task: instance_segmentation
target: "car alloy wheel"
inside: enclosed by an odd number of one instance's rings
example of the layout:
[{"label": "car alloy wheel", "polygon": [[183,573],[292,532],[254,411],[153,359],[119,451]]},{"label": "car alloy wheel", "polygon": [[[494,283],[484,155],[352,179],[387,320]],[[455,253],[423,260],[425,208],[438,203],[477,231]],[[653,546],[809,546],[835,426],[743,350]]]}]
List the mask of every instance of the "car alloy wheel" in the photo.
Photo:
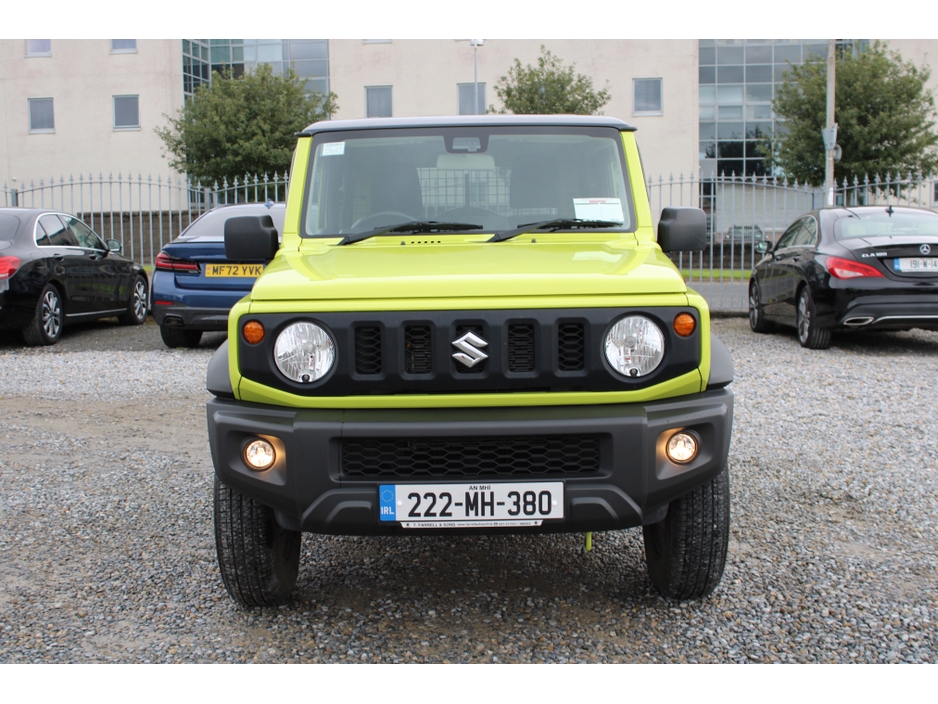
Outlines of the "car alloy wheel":
[{"label": "car alloy wheel", "polygon": [[145,322],[148,310],[148,289],[146,281],[141,275],[135,279],[126,310],[118,318],[120,323],[126,325],[139,325]]},{"label": "car alloy wheel", "polygon": [[765,320],[761,310],[760,291],[757,283],[752,281],[749,288],[749,318],[750,326],[753,332],[762,333],[770,331],[773,327],[773,324]]},{"label": "car alloy wheel", "polygon": [[49,289],[44,294],[42,300],[42,310],[41,314],[43,331],[47,339],[52,340],[57,340],[61,332],[62,322],[62,318],[61,303],[58,295],[55,290]]},{"label": "car alloy wheel", "polygon": [[133,309],[134,313],[139,320],[145,318],[147,311],[147,289],[146,285],[143,281],[138,279],[135,285],[133,293]]},{"label": "car alloy wheel", "polygon": [[805,348],[814,349],[826,349],[831,343],[831,330],[822,328],[817,324],[815,307],[808,285],[802,288],[798,299],[796,327],[800,344]]},{"label": "car alloy wheel", "polygon": [[57,342],[62,332],[64,321],[62,302],[58,290],[51,284],[46,284],[41,293],[37,302],[36,310],[31,321],[22,331],[24,341],[31,346],[51,345]]}]

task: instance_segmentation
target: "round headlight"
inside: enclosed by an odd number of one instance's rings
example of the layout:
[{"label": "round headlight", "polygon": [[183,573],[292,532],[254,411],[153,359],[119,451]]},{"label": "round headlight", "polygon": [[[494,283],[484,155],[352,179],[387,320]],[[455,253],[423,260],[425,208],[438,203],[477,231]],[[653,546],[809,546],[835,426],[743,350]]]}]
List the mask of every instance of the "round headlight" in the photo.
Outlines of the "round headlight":
[{"label": "round headlight", "polygon": [[605,342],[605,356],[614,370],[623,375],[632,378],[642,377],[654,371],[663,359],[664,351],[664,336],[659,327],[649,319],[640,315],[632,315],[619,320],[608,332]]},{"label": "round headlight", "polygon": [[311,383],[321,378],[332,368],[335,358],[335,343],[329,334],[320,326],[307,322],[298,322],[290,325],[279,334],[275,345],[274,354],[276,365],[287,378],[300,383]]}]

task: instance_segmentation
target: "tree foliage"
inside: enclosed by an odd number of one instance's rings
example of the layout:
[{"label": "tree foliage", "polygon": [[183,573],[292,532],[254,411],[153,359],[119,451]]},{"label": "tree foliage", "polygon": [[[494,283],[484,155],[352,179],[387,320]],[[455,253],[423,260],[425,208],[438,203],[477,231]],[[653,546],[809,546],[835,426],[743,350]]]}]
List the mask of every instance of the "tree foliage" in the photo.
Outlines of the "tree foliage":
[{"label": "tree foliage", "polygon": [[229,72],[214,75],[211,83],[201,85],[174,118],[167,116],[169,125],[155,130],[164,143],[172,167],[207,185],[257,174],[287,173],[296,141],[295,134],[314,122],[328,117],[337,109],[336,94],[305,94],[305,81],[290,68],[281,76],[275,76],[269,64],[261,64],[254,72],[235,77]]},{"label": "tree foliage", "polygon": [[[934,97],[925,87],[931,72],[926,65],[918,68],[878,43],[855,56],[847,52],[837,54],[835,72],[835,121],[838,125],[837,142],[842,150],[842,159],[834,165],[836,182],[884,174],[931,173],[937,167]],[[826,59],[819,59],[791,68],[786,81],[777,87],[773,107],[777,116],[784,119],[787,133],[780,136],[766,154],[769,164],[779,167],[787,176],[814,186],[824,185],[825,155],[822,133],[826,123]]]},{"label": "tree foliage", "polygon": [[516,58],[507,75],[500,78],[494,89],[503,106],[497,110],[492,104],[487,112],[503,114],[580,114],[587,115],[600,114],[599,109],[611,100],[608,85],[599,91],[594,91],[592,79],[582,74],[574,74],[575,63],[564,67],[562,60],[554,55],[542,45],[536,67],[531,65],[522,66],[521,61]]}]

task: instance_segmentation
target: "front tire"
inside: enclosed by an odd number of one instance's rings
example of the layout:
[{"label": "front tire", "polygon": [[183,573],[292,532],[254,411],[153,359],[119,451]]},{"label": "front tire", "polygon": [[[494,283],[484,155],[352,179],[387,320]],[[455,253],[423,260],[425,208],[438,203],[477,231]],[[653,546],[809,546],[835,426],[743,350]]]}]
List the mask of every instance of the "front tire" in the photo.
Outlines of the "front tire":
[{"label": "front tire", "polygon": [[774,330],[774,325],[765,319],[762,309],[761,298],[761,293],[758,285],[755,280],[752,280],[749,289],[749,319],[751,330],[757,333],[766,333]]},{"label": "front tire", "polygon": [[46,284],[40,295],[34,316],[29,325],[22,332],[25,343],[30,346],[42,346],[55,344],[61,335],[64,324],[64,315],[61,297],[57,288],[51,284]]},{"label": "front tire", "polygon": [[643,535],[649,576],[654,586],[663,596],[678,600],[696,599],[710,594],[720,582],[726,561],[730,522],[730,502],[728,469],[724,468],[718,476],[691,492],[671,502],[665,520],[643,527]]},{"label": "front tire", "polygon": [[146,281],[143,277],[139,276],[135,279],[127,310],[117,318],[121,324],[128,325],[139,325],[145,322],[148,310],[148,287]]},{"label": "front tire", "polygon": [[272,509],[228,487],[215,476],[214,482],[214,519],[217,559],[224,584],[231,598],[243,606],[275,606],[286,602],[297,581],[302,533],[283,529],[277,522]]},{"label": "front tire", "polygon": [[160,332],[162,340],[166,346],[172,349],[181,348],[194,348],[199,345],[203,331],[169,327],[160,325]]},{"label": "front tire", "polygon": [[829,347],[832,333],[830,329],[820,327],[817,321],[816,309],[811,295],[809,286],[805,285],[799,294],[797,307],[796,326],[799,341],[802,347],[810,349],[825,349]]}]

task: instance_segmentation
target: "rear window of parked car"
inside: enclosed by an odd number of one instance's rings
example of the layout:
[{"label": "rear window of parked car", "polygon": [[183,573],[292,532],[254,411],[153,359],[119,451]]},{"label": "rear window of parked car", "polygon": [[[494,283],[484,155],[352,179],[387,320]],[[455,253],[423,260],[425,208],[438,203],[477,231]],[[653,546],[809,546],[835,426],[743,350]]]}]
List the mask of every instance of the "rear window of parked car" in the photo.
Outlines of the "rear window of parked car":
[{"label": "rear window of parked car", "polygon": [[280,204],[279,208],[276,204],[270,208],[262,207],[248,209],[239,207],[229,208],[221,208],[209,211],[198,218],[182,233],[181,237],[187,239],[197,238],[203,241],[224,241],[224,224],[227,219],[234,217],[270,215],[279,235],[282,235],[285,208]]},{"label": "rear window of parked car", "polygon": [[884,208],[883,211],[869,214],[863,213],[859,215],[838,220],[835,232],[837,239],[848,239],[873,236],[910,235],[938,235],[938,216],[927,213],[915,213],[895,211],[890,214]]}]

